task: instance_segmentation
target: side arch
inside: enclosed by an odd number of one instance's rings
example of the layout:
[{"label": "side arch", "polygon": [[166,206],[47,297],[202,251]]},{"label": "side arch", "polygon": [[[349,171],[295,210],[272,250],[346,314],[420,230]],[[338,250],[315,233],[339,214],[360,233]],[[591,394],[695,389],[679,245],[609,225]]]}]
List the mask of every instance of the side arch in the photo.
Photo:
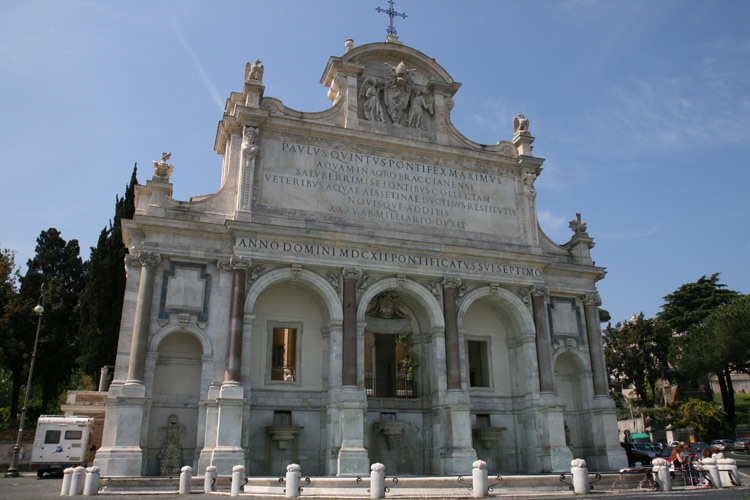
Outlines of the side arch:
[{"label": "side arch", "polygon": [[157,352],[160,344],[168,335],[178,332],[184,332],[189,334],[196,338],[202,346],[203,356],[213,356],[211,342],[205,333],[191,325],[175,324],[169,324],[157,332],[152,338],[148,348],[148,352]]},{"label": "side arch", "polygon": [[458,325],[459,329],[462,329],[467,311],[474,302],[482,298],[488,298],[500,305],[511,321],[513,328],[519,332],[522,336],[535,334],[535,327],[532,315],[528,308],[517,295],[505,289],[497,287],[484,286],[473,290],[464,296],[459,305],[457,313]]},{"label": "side arch", "polygon": [[245,309],[245,314],[254,314],[255,303],[262,292],[269,287],[277,283],[288,281],[293,281],[308,289],[323,300],[331,322],[343,321],[343,311],[341,299],[338,294],[326,280],[314,272],[303,269],[293,269],[289,267],[274,270],[262,276],[252,284],[246,296]]},{"label": "side arch", "polygon": [[357,323],[363,323],[366,321],[365,316],[368,305],[372,299],[380,293],[392,289],[400,290],[405,292],[422,306],[427,313],[430,323],[430,329],[444,329],[445,326],[442,308],[436,299],[425,287],[418,283],[411,280],[401,280],[395,277],[380,280],[368,287],[359,299],[357,314]]}]

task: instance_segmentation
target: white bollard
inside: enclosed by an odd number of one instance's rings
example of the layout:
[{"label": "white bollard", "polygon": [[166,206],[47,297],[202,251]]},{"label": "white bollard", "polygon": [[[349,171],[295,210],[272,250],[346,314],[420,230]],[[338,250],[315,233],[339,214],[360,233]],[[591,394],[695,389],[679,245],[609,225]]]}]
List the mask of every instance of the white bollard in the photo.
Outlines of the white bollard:
[{"label": "white bollard", "polygon": [[86,469],[85,484],[84,483],[83,496],[93,496],[98,495],[99,484],[100,478],[100,469],[94,466]]},{"label": "white bollard", "polygon": [[385,466],[381,463],[375,463],[371,465],[370,486],[370,499],[380,499],[385,498]]},{"label": "white bollard", "polygon": [[72,480],[75,470],[74,468],[66,468],[63,472],[63,478],[60,496],[70,496],[70,488]]},{"label": "white bollard", "polygon": [[231,489],[230,496],[235,497],[239,495],[241,489],[244,484],[245,476],[245,467],[241,465],[237,465],[232,468],[232,476]]},{"label": "white bollard", "polygon": [[483,498],[488,496],[488,471],[486,461],[478,460],[472,463],[473,468],[472,473],[472,492],[474,498]]},{"label": "white bollard", "polygon": [[670,466],[668,460],[661,458],[656,458],[652,460],[653,471],[655,474],[656,481],[659,486],[660,491],[672,491],[672,485],[671,476],[669,468]]},{"label": "white bollard", "polygon": [[290,464],[287,466],[287,470],[285,482],[286,487],[285,494],[286,498],[295,498],[299,496],[299,493],[301,478],[300,466],[297,464]]},{"label": "white bollard", "polygon": [[702,462],[704,466],[707,470],[712,483],[714,487],[718,488],[722,487],[722,483],[720,475],[718,468],[716,464],[716,459],[712,458],[703,458]]},{"label": "white bollard", "polygon": [[207,466],[204,477],[204,493],[208,494],[215,490],[215,483],[217,475],[217,468],[214,466]]},{"label": "white bollard", "polygon": [[191,494],[192,471],[192,467],[188,466],[181,467],[181,469],[178,494],[183,495],[187,495]]},{"label": "white bollard", "polygon": [[80,496],[82,493],[85,480],[85,468],[81,466],[74,468],[74,472],[71,480],[69,496]]},{"label": "white bollard", "polygon": [[574,459],[571,463],[571,472],[573,480],[574,493],[580,495],[585,495],[589,493],[589,482],[587,464],[584,459]]},{"label": "white bollard", "polygon": [[722,487],[732,487],[736,484],[741,485],[737,467],[736,464],[736,460],[728,458],[717,459],[717,465],[721,479]]}]

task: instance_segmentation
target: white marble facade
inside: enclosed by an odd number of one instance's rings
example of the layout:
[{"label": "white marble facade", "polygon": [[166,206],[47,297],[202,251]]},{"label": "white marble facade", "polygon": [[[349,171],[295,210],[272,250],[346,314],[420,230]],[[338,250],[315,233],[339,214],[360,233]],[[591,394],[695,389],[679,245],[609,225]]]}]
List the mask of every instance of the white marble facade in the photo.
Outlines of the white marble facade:
[{"label": "white marble facade", "polygon": [[533,156],[529,120],[520,115],[508,128],[511,140],[483,146],[464,137],[451,123],[452,98],[460,85],[431,58],[391,37],[387,42],[348,47],[344,55],[330,58],[321,80],[334,104],[327,110],[308,114],[287,108],[280,100],[264,96],[261,61],[247,67],[242,91],[231,94],[217,132],[216,151],[223,156],[220,191],[181,202],[172,198],[172,161],[168,152],[156,163],[153,179],[136,188],[136,215],[123,225],[128,277],[115,376],[109,391],[104,438],[95,462],[105,476],[158,475],[163,430],[173,414],[186,431],[180,435],[183,460],[200,470],[211,464],[227,475],[235,464],[245,464],[249,475],[282,475],[287,463],[300,463],[305,475],[347,475],[367,473],[372,462],[384,462],[388,474],[458,474],[470,472],[473,460],[484,459],[494,474],[566,471],[573,457],[584,457],[593,471],[625,466],[606,380],[599,325],[596,283],[606,272],[590,259],[593,242],[580,218],[571,222],[572,239],[560,246],[548,239],[537,223],[534,184],[544,160]]}]

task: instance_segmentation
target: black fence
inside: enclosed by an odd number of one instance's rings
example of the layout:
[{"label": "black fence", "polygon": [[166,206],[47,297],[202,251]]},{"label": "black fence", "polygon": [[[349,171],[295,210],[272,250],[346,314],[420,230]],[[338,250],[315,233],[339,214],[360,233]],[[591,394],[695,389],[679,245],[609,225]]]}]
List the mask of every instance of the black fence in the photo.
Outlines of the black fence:
[{"label": "black fence", "polygon": [[410,380],[395,378],[366,378],[365,383],[366,393],[368,397],[390,398],[413,398],[417,397],[414,380]]}]

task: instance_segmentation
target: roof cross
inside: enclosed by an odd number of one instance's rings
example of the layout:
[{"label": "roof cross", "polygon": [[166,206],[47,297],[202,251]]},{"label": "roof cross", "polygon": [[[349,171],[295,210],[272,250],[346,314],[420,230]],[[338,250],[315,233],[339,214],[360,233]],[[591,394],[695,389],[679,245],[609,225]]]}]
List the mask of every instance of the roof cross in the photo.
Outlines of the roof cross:
[{"label": "roof cross", "polygon": [[388,35],[392,35],[396,36],[397,32],[393,25],[393,18],[397,16],[405,19],[407,17],[405,13],[399,13],[394,10],[394,0],[388,0],[390,7],[387,9],[383,9],[380,7],[375,8],[379,12],[388,14],[390,18],[390,26],[387,31]]}]

